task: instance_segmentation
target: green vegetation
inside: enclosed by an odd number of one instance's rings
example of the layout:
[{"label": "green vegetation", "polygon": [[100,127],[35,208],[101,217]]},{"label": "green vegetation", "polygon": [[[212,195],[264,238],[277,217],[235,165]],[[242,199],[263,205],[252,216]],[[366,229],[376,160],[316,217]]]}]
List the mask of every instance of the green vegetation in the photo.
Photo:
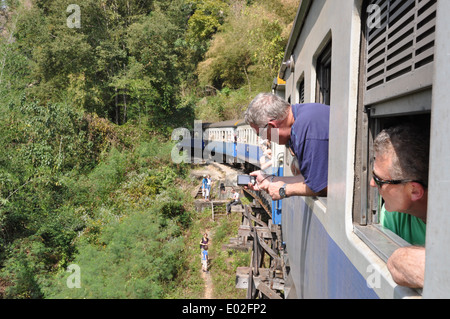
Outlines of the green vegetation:
[{"label": "green vegetation", "polygon": [[236,272],[237,267],[250,266],[250,253],[248,252],[232,250],[223,250],[221,245],[229,243],[229,237],[237,237],[237,230],[241,222],[242,216],[241,214],[233,214],[231,219],[222,220],[215,230],[213,239],[215,244],[210,252],[212,259],[213,283],[218,295],[222,298],[228,299],[241,298],[246,298],[246,290],[238,290],[235,288]]},{"label": "green vegetation", "polygon": [[[194,277],[185,277],[193,267],[187,254],[196,235],[190,190],[189,166],[173,164],[169,155],[174,144],[169,139],[175,127],[192,127],[195,119],[210,121],[240,117],[249,100],[261,90],[268,91],[281,60],[299,0],[176,0],[172,1],[158,0],[80,0],[80,28],[68,26],[67,20],[73,13],[66,11],[72,0],[5,0],[0,10],[0,187],[0,298],[154,298],[195,297],[202,293],[200,289],[191,296],[182,295],[183,283],[189,281],[190,288]],[[214,254],[215,268],[231,271],[237,261],[246,258],[217,250]],[[72,264],[81,268],[82,289],[68,289],[66,279],[70,274],[66,270]],[[228,223],[215,225],[219,238]],[[226,288],[219,288],[227,297],[232,289]]]},{"label": "green vegetation", "polygon": [[229,238],[237,236],[237,230],[241,222],[242,216],[239,214],[231,214],[229,218],[221,217],[212,222],[210,209],[206,209],[202,212],[196,214],[188,231],[185,236],[186,248],[182,254],[184,261],[184,271],[180,274],[176,281],[177,289],[168,294],[166,298],[187,299],[200,299],[204,297],[204,293],[205,281],[201,278],[200,261],[201,260],[200,253],[199,244],[202,234],[209,231],[211,243],[208,248],[210,263],[209,269],[212,280],[212,294],[214,298],[227,299],[246,298],[246,290],[239,290],[235,288],[236,268],[243,266],[248,266],[250,262],[250,253],[248,252],[222,249],[222,246],[229,243]]}]

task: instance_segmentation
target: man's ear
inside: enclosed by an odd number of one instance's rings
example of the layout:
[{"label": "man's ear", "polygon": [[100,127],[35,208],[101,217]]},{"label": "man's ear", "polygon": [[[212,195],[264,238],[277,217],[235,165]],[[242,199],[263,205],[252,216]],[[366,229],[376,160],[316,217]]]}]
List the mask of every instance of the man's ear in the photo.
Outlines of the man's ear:
[{"label": "man's ear", "polygon": [[423,186],[419,183],[415,182],[411,182],[411,200],[416,201],[422,199],[425,193],[425,190]]},{"label": "man's ear", "polygon": [[271,120],[267,123],[270,125],[274,128],[279,128],[279,124],[277,120]]}]

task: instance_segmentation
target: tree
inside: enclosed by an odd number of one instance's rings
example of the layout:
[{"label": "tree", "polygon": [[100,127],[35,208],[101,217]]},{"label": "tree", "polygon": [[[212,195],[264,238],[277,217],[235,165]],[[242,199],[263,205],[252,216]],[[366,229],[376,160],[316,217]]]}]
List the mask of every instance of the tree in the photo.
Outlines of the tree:
[{"label": "tree", "polygon": [[[276,75],[284,53],[284,48],[287,42],[288,32],[285,31],[290,28],[287,16],[280,16],[281,12],[273,10],[273,5],[269,0],[247,6],[243,2],[236,1],[229,13],[225,22],[218,33],[214,37],[211,45],[206,55],[206,59],[199,64],[197,69],[200,85],[210,85],[220,90],[224,87],[236,89],[246,85],[250,91],[261,88],[261,83],[271,83],[271,79]],[[291,13],[293,6],[291,3]]]},{"label": "tree", "polygon": [[[178,88],[186,72],[184,58],[186,52],[184,38],[190,11],[184,0],[169,1],[157,1],[121,0],[101,1],[87,0],[79,1],[81,22],[79,28],[72,28],[67,24],[68,14],[65,9],[71,4],[70,0],[42,1],[34,1],[31,7],[21,7],[17,12],[18,21],[15,37],[18,48],[28,60],[28,64],[31,69],[30,80],[27,91],[33,98],[44,103],[61,101],[68,98],[88,112],[93,112],[113,120],[118,124],[122,124],[143,110],[150,112],[153,125],[158,126],[172,116],[178,102]],[[138,107],[138,111],[129,109]]]}]

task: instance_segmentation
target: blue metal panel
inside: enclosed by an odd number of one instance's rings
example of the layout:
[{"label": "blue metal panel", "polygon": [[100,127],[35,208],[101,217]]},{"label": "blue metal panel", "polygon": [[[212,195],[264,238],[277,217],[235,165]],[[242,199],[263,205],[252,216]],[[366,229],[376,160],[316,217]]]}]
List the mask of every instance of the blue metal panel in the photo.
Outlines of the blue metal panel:
[{"label": "blue metal panel", "polygon": [[[276,201],[272,201],[272,220],[273,224],[277,225],[281,225],[282,221],[281,215],[282,213],[282,200],[278,200]],[[276,171],[271,174],[273,174],[277,176],[283,176],[283,167],[272,168]]]},{"label": "blue metal panel", "polygon": [[370,299],[374,299],[379,298],[373,289],[369,288],[365,279],[359,272],[333,240],[328,235],[328,298],[347,298]]},{"label": "blue metal panel", "polygon": [[205,159],[211,159],[215,161],[216,162],[221,163],[223,158],[222,155],[224,153],[225,147],[224,142],[214,141],[209,141],[206,146],[203,154]]},{"label": "blue metal panel", "polygon": [[367,282],[336,243],[329,235],[320,221],[301,197],[284,199],[282,219],[283,239],[286,243],[291,267],[291,272],[298,298],[314,298],[329,299],[338,298],[361,299],[368,298],[373,299],[378,297],[374,290],[367,286]]},{"label": "blue metal panel", "polygon": [[262,155],[262,151],[260,147],[256,145],[248,144],[246,148],[246,156],[248,159],[249,163],[256,165],[260,165],[260,163],[259,162]]},{"label": "blue metal panel", "polygon": [[240,163],[248,162],[248,158],[246,152],[247,148],[247,144],[239,143],[237,143],[236,146],[236,153],[237,161]]},{"label": "blue metal panel", "polygon": [[236,156],[236,147],[235,143],[231,142],[226,142],[222,143],[224,144],[222,151],[222,154],[229,156],[227,157],[231,157],[235,158]]},{"label": "blue metal panel", "polygon": [[262,151],[260,147],[256,145],[249,144],[237,143],[235,146],[235,155],[240,163],[247,162],[259,167],[260,163],[259,161],[262,155]]}]

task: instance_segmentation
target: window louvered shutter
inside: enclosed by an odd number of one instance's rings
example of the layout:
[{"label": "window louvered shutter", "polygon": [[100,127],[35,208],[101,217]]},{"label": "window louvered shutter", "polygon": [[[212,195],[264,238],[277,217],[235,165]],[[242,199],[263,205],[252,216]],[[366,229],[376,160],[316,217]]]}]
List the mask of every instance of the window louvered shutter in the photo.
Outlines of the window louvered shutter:
[{"label": "window louvered shutter", "polygon": [[436,13],[437,0],[372,0],[371,4],[378,6],[380,14],[378,27],[367,28],[366,35],[366,77],[364,101],[366,105],[402,95],[428,87],[432,86]]}]

